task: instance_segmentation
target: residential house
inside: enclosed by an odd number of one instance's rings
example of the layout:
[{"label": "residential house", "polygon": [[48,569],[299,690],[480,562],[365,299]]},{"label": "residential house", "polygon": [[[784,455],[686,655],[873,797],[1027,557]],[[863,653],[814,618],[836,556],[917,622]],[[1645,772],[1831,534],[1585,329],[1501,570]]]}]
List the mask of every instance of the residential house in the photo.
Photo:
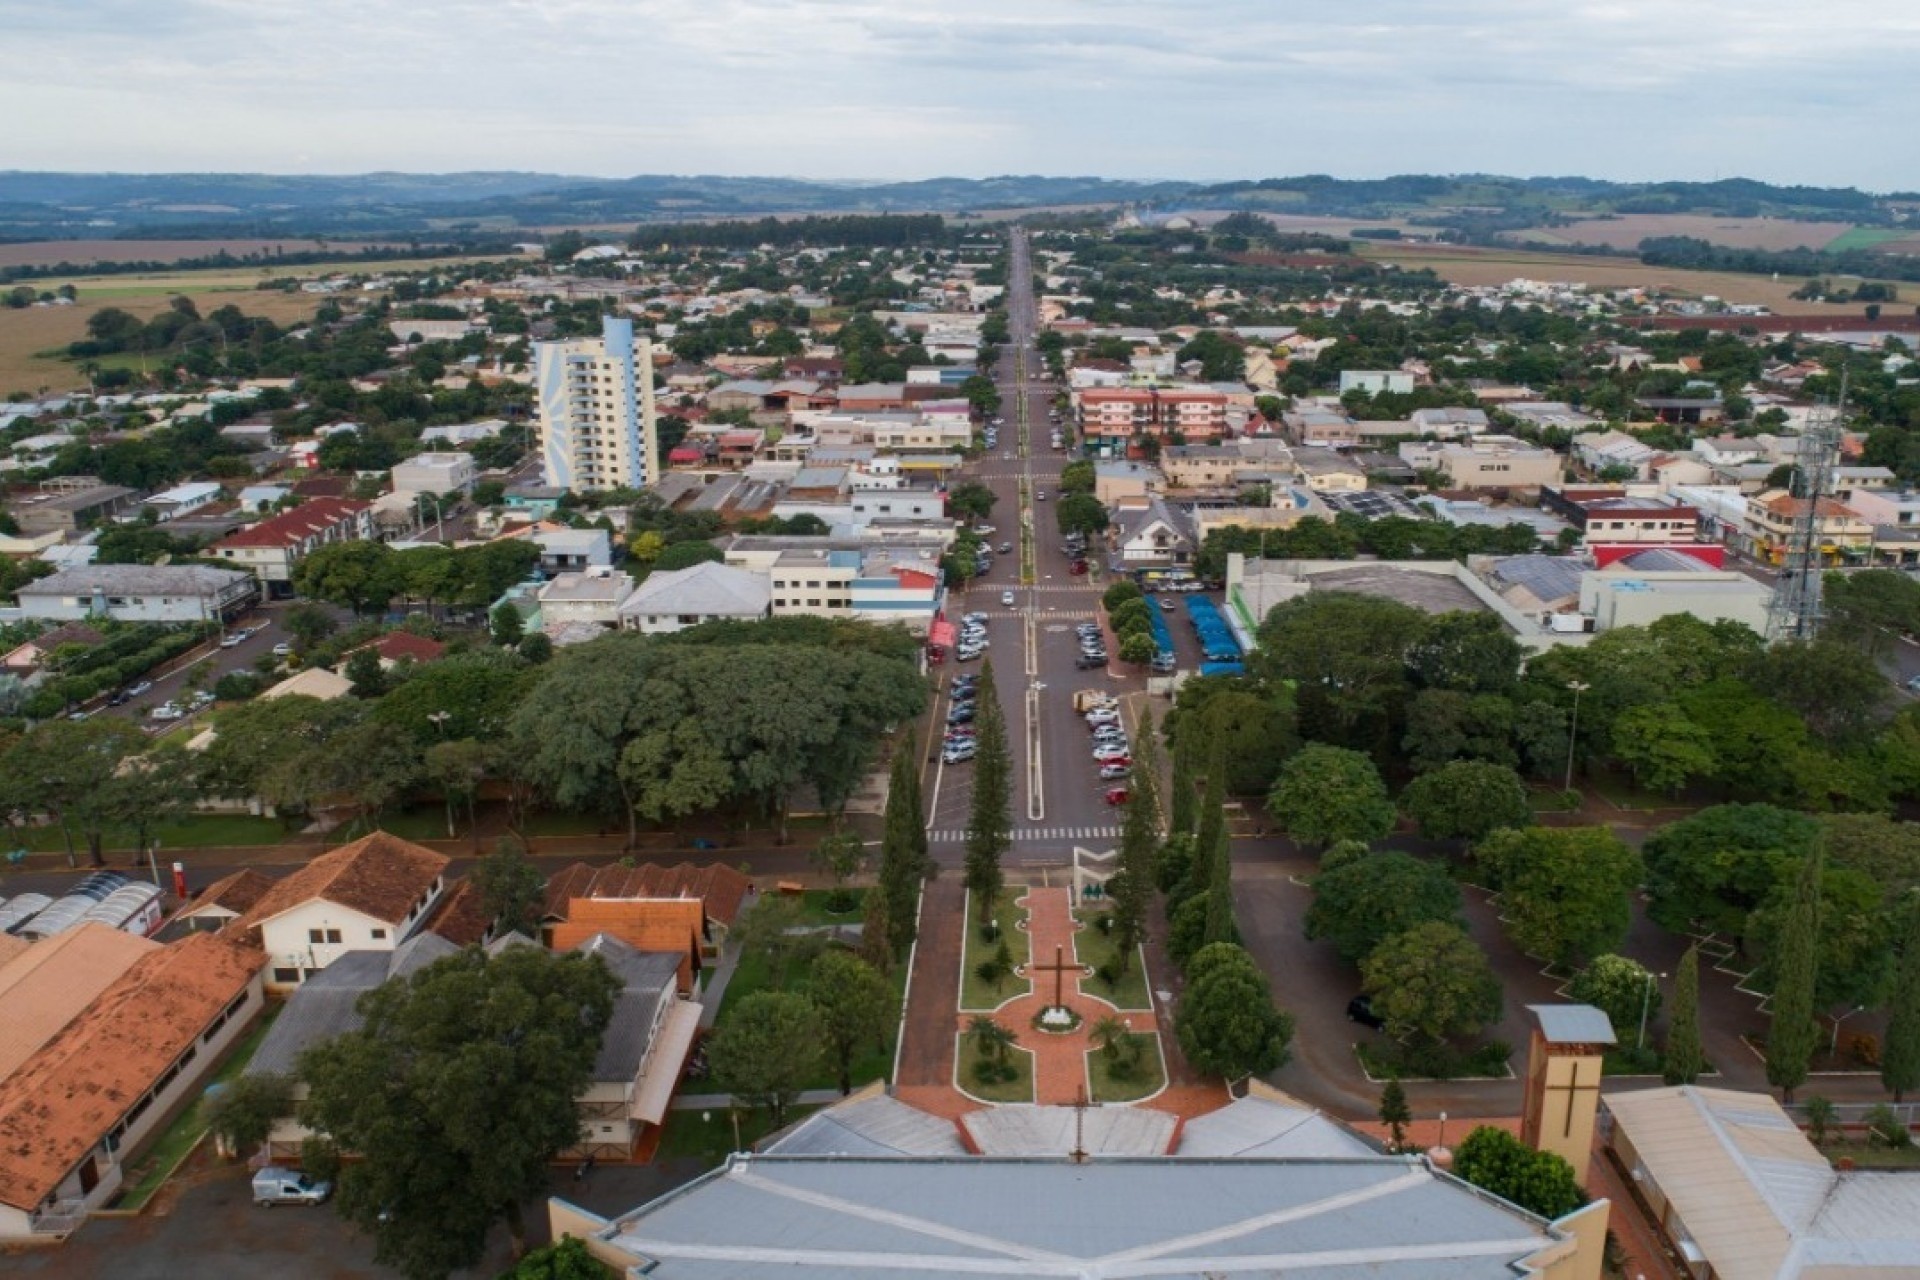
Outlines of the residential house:
[{"label": "residential house", "polygon": [[445,654],[446,644],[405,630],[396,630],[385,633],[373,641],[346,651],[342,656],[342,665],[356,653],[369,649],[376,653],[382,671],[390,671],[402,663],[424,664],[436,661]]},{"label": "residential house", "polygon": [[598,956],[617,979],[613,1012],[592,1067],[590,1085],[577,1099],[583,1128],[579,1143],[561,1153],[561,1158],[631,1160],[662,1123],[698,1031],[703,1006],[695,1000],[681,998],[677,982],[681,957],[674,952],[644,952],[611,935],[597,934],[578,943],[573,951]]},{"label": "residential house", "polygon": [[276,883],[273,879],[252,868],[246,868],[215,881],[197,894],[170,919],[167,931],[219,931],[253,906]]},{"label": "residential house", "polygon": [[1652,413],[1658,421],[1670,424],[1708,425],[1723,421],[1726,416],[1724,403],[1717,390],[1710,396],[1640,397],[1634,403],[1640,408]]},{"label": "residential house", "polygon": [[650,633],[669,632],[715,620],[755,621],[771,615],[772,588],[769,576],[721,563],[704,563],[680,570],[653,573],[623,601],[618,610],[620,628]]},{"label": "residential house", "polygon": [[1409,414],[1408,424],[1413,434],[1440,439],[1456,439],[1482,434],[1491,429],[1486,411],[1476,408],[1442,407],[1416,409]]},{"label": "residential house", "polygon": [[230,619],[249,609],[259,597],[259,588],[252,574],[197,565],[95,565],[62,571],[20,587],[16,593],[21,615],[30,618],[65,620],[104,618],[130,622],[187,623]]},{"label": "residential house", "polygon": [[141,1155],[149,1139],[199,1093],[203,1081],[258,1015],[264,1004],[260,955],[220,935],[200,934],[148,951],[104,988],[0,1083],[0,1237],[27,1239],[69,1233],[121,1190],[126,1162]]},{"label": "residential house", "polygon": [[602,566],[579,572],[562,572],[540,587],[538,594],[543,629],[549,632],[580,624],[611,628],[618,625],[620,606],[635,589],[631,575]]},{"label": "residential house", "polygon": [[417,931],[444,889],[447,857],[380,831],[312,859],[307,865],[281,880],[229,926],[229,932],[257,943],[267,956],[269,990],[292,990],[350,950],[392,950]]},{"label": "residential house", "polygon": [[391,468],[393,493],[407,495],[426,494],[438,496],[451,493],[470,494],[477,483],[478,469],[472,455],[461,452],[430,452],[417,455]]},{"label": "residential house", "polygon": [[219,500],[223,492],[222,485],[217,482],[189,482],[154,493],[141,500],[140,507],[144,510],[152,510],[160,521],[169,521],[201,509]]},{"label": "residential house", "polygon": [[1615,430],[1605,432],[1584,434],[1573,438],[1571,449],[1574,458],[1596,476],[1609,480],[1627,479],[1643,481],[1649,480],[1652,461],[1660,454],[1631,434]]},{"label": "residential house", "polygon": [[[1162,483],[1161,471],[1152,465],[1121,459],[1104,459],[1095,462],[1095,481],[1094,496],[1104,505],[1110,507],[1129,499],[1143,500]],[[1196,446],[1175,446],[1172,448],[1192,448]]]},{"label": "residential house", "polygon": [[1119,572],[1184,565],[1190,563],[1196,547],[1189,520],[1173,506],[1158,498],[1152,498],[1139,507],[1123,507],[1114,513],[1114,526],[1108,536],[1114,549],[1113,566]]},{"label": "residential house", "polygon": [[771,582],[773,615],[806,614],[893,623],[923,633],[945,602],[939,558],[946,544],[941,536],[874,543],[864,539],[738,536],[726,547],[726,564],[767,573]]},{"label": "residential house", "polygon": [[1482,438],[1470,444],[1446,443],[1441,444],[1405,443],[1399,447],[1400,456],[1418,469],[1437,470],[1445,475],[1447,488],[1457,490],[1535,488],[1563,483],[1563,458],[1552,450],[1529,447],[1506,438]]},{"label": "residential house", "polygon": [[1367,473],[1360,464],[1334,450],[1310,446],[1302,446],[1291,451],[1290,459],[1294,476],[1315,493],[1352,493],[1364,491],[1368,485]]},{"label": "residential house", "polygon": [[578,572],[597,567],[611,566],[612,560],[612,538],[606,530],[597,528],[577,529],[558,524],[540,523],[510,529],[500,535],[500,539],[523,539],[533,542],[540,550],[538,568],[543,574],[551,575],[566,572]]},{"label": "residential house", "polygon": [[270,596],[283,599],[293,593],[292,578],[297,565],[319,547],[336,542],[369,539],[374,533],[372,506],[366,502],[342,498],[318,498],[293,507],[211,544],[209,554],[250,572],[259,579]]},{"label": "residential house", "polygon": [[1405,395],[1413,392],[1415,384],[1414,373],[1398,370],[1342,370],[1338,390],[1342,397],[1352,391],[1359,391],[1370,396],[1384,393]]},{"label": "residential house", "polygon": [[0,672],[24,679],[37,674],[44,663],[64,646],[92,647],[101,643],[105,637],[93,628],[79,623],[65,623],[24,642],[0,657]]}]

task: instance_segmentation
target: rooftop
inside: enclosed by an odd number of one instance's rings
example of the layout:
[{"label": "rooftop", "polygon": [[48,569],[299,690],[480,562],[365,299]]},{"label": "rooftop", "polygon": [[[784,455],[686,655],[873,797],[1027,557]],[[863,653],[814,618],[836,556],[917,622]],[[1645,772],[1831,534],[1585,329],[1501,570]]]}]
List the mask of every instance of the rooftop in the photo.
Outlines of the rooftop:
[{"label": "rooftop", "polygon": [[92,595],[96,592],[116,596],[188,595],[192,596],[215,595],[252,580],[246,572],[197,565],[173,566],[128,564],[96,565],[63,571],[20,587],[16,594],[59,597]]},{"label": "rooftop", "polygon": [[230,927],[239,934],[313,899],[321,899],[391,924],[400,924],[446,869],[448,857],[383,832],[377,832],[322,855],[278,882]]},{"label": "rooftop", "polygon": [[158,944],[102,923],[83,924],[31,945],[0,966],[0,1024],[7,1028],[0,1040],[0,1081],[13,1073],[135,963],[158,948]]},{"label": "rooftop", "polygon": [[213,549],[253,547],[293,547],[344,523],[356,521],[361,513],[370,509],[370,503],[342,498],[316,498],[265,519],[214,544]]},{"label": "rooftop", "polygon": [[459,951],[459,946],[438,935],[423,932],[391,951],[360,950],[345,952],[294,990],[247,1066],[247,1075],[294,1075],[300,1054],[310,1046],[359,1028],[364,1023],[357,1007],[360,997],[395,977],[405,977]]},{"label": "rooftop", "polygon": [[621,612],[628,615],[757,616],[766,613],[771,601],[771,581],[766,575],[711,561],[680,570],[653,573],[622,603]]}]

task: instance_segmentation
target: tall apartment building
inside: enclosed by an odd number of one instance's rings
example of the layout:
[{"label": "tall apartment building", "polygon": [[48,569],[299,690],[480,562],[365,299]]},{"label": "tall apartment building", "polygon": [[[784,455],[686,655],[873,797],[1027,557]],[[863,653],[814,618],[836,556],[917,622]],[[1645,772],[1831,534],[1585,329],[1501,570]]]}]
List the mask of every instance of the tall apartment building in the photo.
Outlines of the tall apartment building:
[{"label": "tall apartment building", "polygon": [[576,492],[643,486],[656,474],[657,431],[651,340],[635,338],[631,319],[607,317],[600,337],[535,343],[535,381],[538,404],[541,449],[547,485]]}]

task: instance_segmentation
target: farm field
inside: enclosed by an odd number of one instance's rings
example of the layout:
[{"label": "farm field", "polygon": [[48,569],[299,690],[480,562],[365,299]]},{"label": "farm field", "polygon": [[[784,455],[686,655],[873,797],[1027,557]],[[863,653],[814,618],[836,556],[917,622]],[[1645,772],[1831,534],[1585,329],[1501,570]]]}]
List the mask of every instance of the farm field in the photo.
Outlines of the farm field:
[{"label": "farm field", "polygon": [[311,239],[235,239],[203,240],[64,240],[0,243],[0,267],[53,265],[65,262],[80,265],[103,262],[171,262],[186,258],[208,257],[223,251],[236,255],[278,252],[308,252],[323,248],[343,252],[355,252],[364,247],[362,242],[321,242]]},{"label": "farm field", "polygon": [[1840,221],[1809,222],[1772,218],[1741,218],[1694,214],[1628,214],[1609,218],[1584,219],[1562,227],[1532,228],[1518,234],[1530,241],[1549,244],[1586,244],[1633,251],[1644,238],[1676,236],[1692,237],[1728,247],[1776,251],[1800,248],[1822,250],[1857,230],[1852,224]]},{"label": "farm field", "polygon": [[1799,278],[1649,267],[1632,260],[1559,254],[1526,248],[1500,249],[1379,243],[1358,248],[1361,256],[1413,269],[1428,268],[1451,282],[1469,285],[1497,285],[1516,278],[1581,283],[1604,288],[1651,287],[1686,296],[1714,296],[1730,302],[1760,304],[1781,315],[1860,315],[1859,306],[1794,300],[1790,295],[1804,282]]}]

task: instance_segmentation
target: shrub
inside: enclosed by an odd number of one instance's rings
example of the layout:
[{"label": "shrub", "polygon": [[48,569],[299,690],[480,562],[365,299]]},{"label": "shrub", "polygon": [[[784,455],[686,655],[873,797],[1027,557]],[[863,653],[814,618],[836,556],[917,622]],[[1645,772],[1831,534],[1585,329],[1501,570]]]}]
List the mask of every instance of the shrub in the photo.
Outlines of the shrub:
[{"label": "shrub", "polygon": [[1110,992],[1115,989],[1120,976],[1117,966],[1111,961],[1106,961],[1097,966],[1095,975]]},{"label": "shrub", "polygon": [[1877,1139],[1886,1143],[1890,1148],[1903,1149],[1912,1145],[1911,1131],[1888,1104],[1882,1103],[1872,1108],[1867,1114],[1865,1121],[1869,1142]]},{"label": "shrub", "polygon": [[974,970],[975,976],[982,982],[998,990],[1007,975],[997,959],[990,958],[979,963]]},{"label": "shrub", "polygon": [[1881,1043],[1878,1037],[1870,1033],[1862,1033],[1851,1036],[1848,1042],[1848,1051],[1854,1060],[1864,1066],[1878,1068],[1882,1061]]}]

